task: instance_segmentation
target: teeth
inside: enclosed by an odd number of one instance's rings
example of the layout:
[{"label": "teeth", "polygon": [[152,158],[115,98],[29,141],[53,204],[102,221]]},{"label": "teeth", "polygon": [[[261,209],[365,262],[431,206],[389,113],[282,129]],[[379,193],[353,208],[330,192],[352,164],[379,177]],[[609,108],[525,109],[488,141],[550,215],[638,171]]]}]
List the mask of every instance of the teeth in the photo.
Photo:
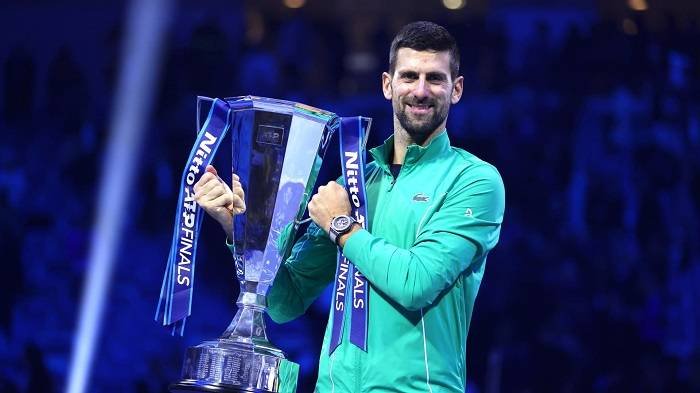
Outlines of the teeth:
[{"label": "teeth", "polygon": [[408,106],[417,109],[424,109],[426,110],[432,108],[432,105],[420,104],[405,104]]}]

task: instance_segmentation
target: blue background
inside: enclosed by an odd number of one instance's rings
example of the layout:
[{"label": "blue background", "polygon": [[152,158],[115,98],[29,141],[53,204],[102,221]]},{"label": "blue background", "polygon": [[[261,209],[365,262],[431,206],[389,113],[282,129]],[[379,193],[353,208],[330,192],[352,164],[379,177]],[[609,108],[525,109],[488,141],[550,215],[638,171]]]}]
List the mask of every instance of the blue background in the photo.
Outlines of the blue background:
[{"label": "blue background", "polygon": [[[648,0],[648,10],[632,10],[645,1],[470,1],[461,10],[449,11],[439,2],[312,1],[295,11],[276,1],[173,2],[157,75],[155,99],[143,135],[147,148],[132,151],[138,170],[115,263],[88,392],[164,392],[166,384],[178,378],[185,348],[221,334],[234,315],[237,290],[232,262],[217,224],[204,220],[193,309],[184,339],[171,337],[152,320],[168,251],[180,174],[195,136],[195,97],[252,94],[294,100],[346,115],[373,117],[369,146],[377,145],[391,134],[391,107],[381,94],[379,74],[387,68],[389,39],[408,20],[427,19],[446,25],[461,46],[465,96],[450,112],[448,126],[451,142],[498,166],[507,188],[507,208],[500,243],[491,254],[469,334],[467,365],[471,392],[700,392],[700,2]],[[89,253],[110,121],[117,114],[112,112],[128,3],[9,1],[0,6],[0,244],[2,249],[0,312],[0,392],[56,392],[65,389]],[[300,392],[312,390],[329,303],[327,293],[302,318],[282,326],[268,322],[270,339],[301,364]],[[335,141],[320,180],[325,182],[340,173]],[[228,168],[227,154],[220,154],[217,167]]]}]

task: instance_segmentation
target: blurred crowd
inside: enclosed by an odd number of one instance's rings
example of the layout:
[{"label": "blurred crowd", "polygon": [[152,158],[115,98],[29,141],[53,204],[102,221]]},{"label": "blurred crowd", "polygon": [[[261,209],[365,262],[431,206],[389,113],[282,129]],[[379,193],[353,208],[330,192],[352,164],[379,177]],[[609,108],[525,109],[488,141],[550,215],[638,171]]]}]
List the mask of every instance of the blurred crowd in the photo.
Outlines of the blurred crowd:
[{"label": "blurred crowd", "polygon": [[[597,18],[554,29],[546,18],[533,23],[530,34],[516,41],[502,21],[490,16],[439,19],[456,37],[461,47],[466,96],[452,110],[447,124],[451,142],[498,166],[506,185],[507,207],[500,244],[489,258],[468,341],[470,392],[700,392],[700,50],[700,26],[668,17],[663,29],[648,29],[643,19],[633,15],[623,21]],[[128,212],[127,234],[120,249],[96,357],[90,392],[159,392],[178,375],[185,347],[222,333],[235,311],[236,288],[232,262],[217,226],[204,222],[193,317],[184,339],[171,338],[152,321],[168,250],[177,194],[176,185],[195,134],[195,96],[220,97],[252,94],[298,101],[346,115],[372,116],[371,146],[381,143],[391,132],[391,109],[380,93],[380,75],[387,67],[389,41],[400,22],[368,18],[345,24],[320,21],[301,12],[280,16],[242,8],[227,11],[226,19],[179,12],[175,18],[163,56],[157,96],[145,137],[147,147],[134,155],[141,167]],[[103,47],[88,56],[65,44],[49,57],[19,43],[0,56],[1,101],[0,190],[3,295],[0,299],[0,392],[56,392],[65,384],[91,237],[111,106],[119,64],[119,41],[123,27],[117,22],[98,31]],[[329,307],[327,297],[313,305],[306,316],[284,327],[268,323],[270,339],[302,365],[301,391],[310,391]],[[338,176],[337,152],[329,151],[321,180]],[[220,166],[229,166],[223,153]]]}]

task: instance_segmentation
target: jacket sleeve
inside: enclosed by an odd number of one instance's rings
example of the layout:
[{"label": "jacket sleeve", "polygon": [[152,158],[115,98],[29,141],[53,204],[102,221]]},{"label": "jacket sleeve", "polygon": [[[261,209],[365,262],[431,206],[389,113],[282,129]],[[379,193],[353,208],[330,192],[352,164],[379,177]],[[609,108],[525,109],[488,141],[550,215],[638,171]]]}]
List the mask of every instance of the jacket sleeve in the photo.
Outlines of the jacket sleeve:
[{"label": "jacket sleeve", "polygon": [[348,238],[344,246],[344,255],[355,264],[373,286],[404,307],[409,310],[417,310],[432,304],[443,290],[451,286],[472,263],[484,257],[497,244],[505,206],[505,192],[501,178],[495,168],[486,163],[465,170],[448,192],[436,201],[437,208],[419,225],[414,243],[407,249],[397,247],[365,230],[358,231]]},{"label": "jacket sleeve", "polygon": [[[272,286],[267,294],[268,312],[273,321],[277,323],[283,323],[294,319],[303,314],[309,306],[321,293],[333,279],[335,272],[337,250],[336,246],[332,244],[323,230],[312,222],[306,232],[294,245],[290,255],[285,262],[281,264]],[[282,236],[279,242],[294,241],[287,236]],[[284,249],[283,244],[279,249]]]}]

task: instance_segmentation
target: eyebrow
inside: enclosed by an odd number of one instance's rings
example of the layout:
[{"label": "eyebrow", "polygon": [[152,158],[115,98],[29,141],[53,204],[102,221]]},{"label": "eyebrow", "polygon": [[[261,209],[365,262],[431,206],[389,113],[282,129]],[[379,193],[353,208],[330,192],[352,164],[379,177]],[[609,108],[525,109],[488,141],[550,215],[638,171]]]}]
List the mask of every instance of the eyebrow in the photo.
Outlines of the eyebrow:
[{"label": "eyebrow", "polygon": [[[440,72],[429,72],[425,75],[427,80],[432,80],[447,81],[447,74]],[[418,73],[414,71],[408,70],[398,71],[398,78],[418,78]]]},{"label": "eyebrow", "polygon": [[416,78],[418,77],[418,73],[414,71],[399,71],[398,75],[400,79],[401,78]]}]

